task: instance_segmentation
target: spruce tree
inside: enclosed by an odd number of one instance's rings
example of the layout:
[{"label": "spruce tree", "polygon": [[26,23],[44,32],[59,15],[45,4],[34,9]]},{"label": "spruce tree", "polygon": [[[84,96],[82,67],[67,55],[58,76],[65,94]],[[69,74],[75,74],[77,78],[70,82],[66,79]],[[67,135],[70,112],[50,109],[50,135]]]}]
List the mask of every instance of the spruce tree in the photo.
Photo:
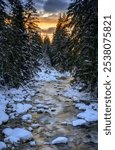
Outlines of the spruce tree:
[{"label": "spruce tree", "polygon": [[[0,77],[6,85],[17,87],[24,82],[26,82],[31,78],[35,71],[38,66],[38,58],[40,58],[42,49],[42,39],[38,31],[29,24],[31,26],[28,26],[27,22],[27,15],[30,20],[30,15],[34,13],[33,7],[32,4],[32,0],[31,1],[29,0],[28,3],[28,8],[27,6],[25,7],[29,9],[29,16],[24,13],[26,12],[24,5],[21,2],[21,0],[8,0],[9,2],[11,11],[9,17],[5,12],[5,3],[2,1],[0,1],[0,14],[1,12],[0,21],[0,40],[0,58],[1,62],[0,73]],[[10,23],[6,23],[7,17],[11,18],[9,19]],[[34,23],[34,19],[30,21]],[[27,26],[33,28],[27,28]]]},{"label": "spruce tree", "polygon": [[66,19],[66,17],[64,13],[62,16],[60,15],[57,25],[56,30],[53,36],[52,47],[52,59],[53,65],[57,67],[58,69],[63,71],[64,70],[66,69],[66,63],[67,51],[68,53],[66,46],[67,43],[69,38],[69,34],[67,28],[65,27]]},{"label": "spruce tree", "polygon": [[25,23],[26,29],[28,33],[30,46],[31,60],[32,64],[31,69],[32,67],[34,71],[35,67],[37,69],[39,66],[39,62],[38,62],[41,58],[42,52],[42,48],[43,44],[42,39],[40,32],[40,28],[38,27],[39,17],[38,19],[38,14],[35,8],[33,0],[27,0],[27,2],[24,9],[25,21]]},{"label": "spruce tree", "polygon": [[43,42],[43,56],[45,60],[45,64],[46,64],[50,66],[51,66],[51,43],[49,37],[46,35]]},{"label": "spruce tree", "polygon": [[5,25],[5,19],[6,15],[5,8],[5,4],[3,0],[1,0],[0,3],[0,32]]},{"label": "spruce tree", "polygon": [[68,9],[68,25],[71,29],[71,37],[70,44],[68,44],[69,50],[71,55],[69,59],[69,63],[71,67],[71,68],[75,68],[75,80],[81,82],[85,83],[85,87],[86,87],[92,91],[95,91],[95,88],[97,88],[97,73],[98,65],[97,67],[98,61],[98,36],[98,15],[97,17],[98,11],[97,0],[85,0],[83,1],[79,0],[75,0],[75,2],[71,3],[69,8]]},{"label": "spruce tree", "polygon": [[28,42],[30,42],[30,46],[31,60],[31,64],[32,62],[31,68],[33,68],[33,71],[38,69],[39,67],[39,61],[42,57],[42,50],[43,44],[41,35],[37,32],[33,32],[32,37],[31,35],[31,40]]},{"label": "spruce tree", "polygon": [[3,68],[6,55],[5,57],[5,54],[4,50],[5,44],[4,46],[5,42],[5,26],[6,28],[5,23],[6,14],[5,9],[5,5],[4,1],[1,0],[0,3],[0,63],[1,61],[0,70],[0,84],[3,84],[4,83],[3,76],[4,68]]},{"label": "spruce tree", "polygon": [[4,41],[5,45],[3,49],[5,54],[5,58],[3,61],[3,69],[4,67],[2,74],[3,74],[3,78],[6,84],[13,86],[19,86],[19,84],[30,77],[29,64],[27,64],[26,60],[28,60],[29,56],[28,56],[27,41],[27,36],[24,24],[23,7],[20,0],[9,0],[9,1],[11,5],[12,12],[11,17],[11,21],[10,25],[7,25],[7,27],[5,30],[5,37],[6,41]]}]

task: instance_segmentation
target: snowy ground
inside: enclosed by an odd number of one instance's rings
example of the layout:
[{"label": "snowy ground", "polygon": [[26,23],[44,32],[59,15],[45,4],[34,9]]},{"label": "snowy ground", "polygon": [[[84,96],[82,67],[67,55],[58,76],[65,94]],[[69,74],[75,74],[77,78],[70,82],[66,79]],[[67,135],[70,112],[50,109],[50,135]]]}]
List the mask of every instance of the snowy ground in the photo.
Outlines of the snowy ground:
[{"label": "snowy ground", "polygon": [[[64,133],[68,132],[75,132],[77,126],[88,125],[93,122],[96,122],[98,118],[97,109],[97,104],[96,100],[87,103],[87,99],[88,100],[92,99],[88,93],[83,93],[78,92],[77,87],[71,87],[68,83],[69,78],[71,78],[69,73],[65,73],[61,74],[54,69],[48,69],[43,66],[41,72],[39,71],[35,76],[28,84],[23,86],[16,89],[13,88],[8,90],[6,86],[5,88],[0,87],[0,130],[1,134],[0,139],[0,150],[13,147],[18,147],[20,142],[22,143],[27,141],[32,148],[34,150],[34,148],[38,142],[37,139],[40,140],[45,133],[42,133],[42,136],[35,135],[39,127],[44,132],[46,128],[41,127],[50,123],[51,125],[47,125],[48,130],[46,133],[49,135],[48,133],[51,129],[53,136],[49,141],[43,141],[48,148],[47,142],[53,145],[61,143],[66,144],[69,142],[69,137],[65,135],[59,135],[64,132]],[[59,128],[58,123],[60,124],[63,131],[58,132],[59,129],[57,131],[57,136],[54,136],[53,133],[55,131],[54,127]],[[37,114],[41,114],[40,125],[36,118]],[[91,135],[92,138],[95,144],[96,143],[96,139],[92,133]],[[68,113],[65,115],[65,107],[68,107]],[[67,79],[67,81],[63,81],[63,77]],[[18,124],[13,123],[17,119]],[[65,124],[69,126],[66,130]],[[74,112],[74,116],[70,115]],[[51,149],[54,150],[54,147]],[[73,130],[72,125],[74,128]],[[69,117],[68,116],[69,113]],[[41,149],[42,150],[42,146]]]}]

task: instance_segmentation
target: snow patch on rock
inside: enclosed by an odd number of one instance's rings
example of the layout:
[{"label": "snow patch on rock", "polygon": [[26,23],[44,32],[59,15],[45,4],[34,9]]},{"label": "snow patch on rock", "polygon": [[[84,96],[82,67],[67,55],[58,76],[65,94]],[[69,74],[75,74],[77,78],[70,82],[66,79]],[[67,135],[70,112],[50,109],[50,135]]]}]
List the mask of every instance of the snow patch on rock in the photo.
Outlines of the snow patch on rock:
[{"label": "snow patch on rock", "polygon": [[30,141],[30,145],[33,146],[37,145],[36,144],[36,142],[34,141]]},{"label": "snow patch on rock", "polygon": [[36,128],[40,126],[39,124],[32,124],[31,126],[32,128]]},{"label": "snow patch on rock", "polygon": [[21,117],[23,121],[30,122],[31,122],[32,118],[32,115],[31,114],[27,114],[25,115],[24,115]]},{"label": "snow patch on rock", "polygon": [[85,110],[89,108],[89,106],[83,103],[77,103],[75,106],[75,107],[80,109],[81,110]]},{"label": "snow patch on rock", "polygon": [[30,108],[31,110],[32,106],[31,104],[25,104],[19,103],[15,105],[17,107],[15,107],[17,114],[19,114],[26,113]]},{"label": "snow patch on rock", "polygon": [[0,125],[2,125],[2,123],[7,122],[9,120],[9,116],[3,111],[0,111]]},{"label": "snow patch on rock", "polygon": [[4,142],[0,141],[0,150],[6,149],[6,144]]},{"label": "snow patch on rock", "polygon": [[58,137],[52,141],[51,144],[67,144],[68,142],[68,138],[66,137]]},{"label": "snow patch on rock", "polygon": [[6,139],[5,137],[5,141],[11,142],[13,145],[13,143],[17,143],[21,141],[21,140],[24,141],[32,139],[33,136],[31,132],[23,128],[13,128],[15,129],[9,128],[7,128],[3,130],[3,134],[4,132]]},{"label": "snow patch on rock", "polygon": [[90,109],[87,110],[78,114],[77,117],[81,118],[89,122],[96,121],[98,120],[98,112],[94,110]]},{"label": "snow patch on rock", "polygon": [[83,125],[87,123],[87,121],[83,119],[77,119],[73,121],[72,122],[73,127],[74,126],[78,126]]},{"label": "snow patch on rock", "polygon": [[5,112],[7,107],[6,106],[8,103],[10,101],[5,99],[7,98],[3,95],[2,94],[4,93],[0,92],[0,125],[1,125],[9,120],[9,117],[7,113]]}]

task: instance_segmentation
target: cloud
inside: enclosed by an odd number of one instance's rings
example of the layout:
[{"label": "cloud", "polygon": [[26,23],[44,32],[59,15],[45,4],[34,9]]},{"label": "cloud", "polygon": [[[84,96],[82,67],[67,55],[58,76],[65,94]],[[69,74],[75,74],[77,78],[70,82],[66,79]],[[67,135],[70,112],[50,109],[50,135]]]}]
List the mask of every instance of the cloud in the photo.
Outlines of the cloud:
[{"label": "cloud", "polygon": [[[43,11],[52,13],[61,11],[61,12],[66,10],[68,6],[68,4],[69,4],[71,0],[33,0],[35,8],[38,10],[36,11]],[[27,0],[20,0],[24,3],[27,3]]]},{"label": "cloud", "polygon": [[39,23],[40,21],[39,26],[41,29],[47,29],[52,27],[56,27],[57,22],[58,18],[58,15],[55,14],[49,15],[49,13],[46,13],[46,14],[39,16]]},{"label": "cloud", "polygon": [[44,5],[45,1],[43,0],[33,0],[35,6],[38,11],[41,10],[39,11],[43,10]]},{"label": "cloud", "polygon": [[68,5],[68,0],[47,0],[44,4],[44,8],[43,6],[44,10],[44,11],[52,13],[52,12],[55,13],[53,12],[65,11],[67,9]]}]

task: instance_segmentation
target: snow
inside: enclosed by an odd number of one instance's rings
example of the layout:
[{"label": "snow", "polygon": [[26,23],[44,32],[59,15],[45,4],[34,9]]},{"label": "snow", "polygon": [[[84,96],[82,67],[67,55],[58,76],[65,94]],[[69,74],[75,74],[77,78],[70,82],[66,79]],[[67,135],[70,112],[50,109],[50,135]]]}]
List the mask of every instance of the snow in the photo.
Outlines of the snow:
[{"label": "snow", "polygon": [[5,95],[3,95],[3,91],[0,91],[0,102],[4,102],[2,101],[6,102],[4,101],[5,99]]},{"label": "snow", "polygon": [[30,141],[30,145],[33,146],[37,145],[36,144],[36,142],[34,141]]},{"label": "snow", "polygon": [[[27,112],[32,106],[29,104],[22,104],[25,99],[25,96],[26,98],[28,94],[27,91],[24,89],[25,88],[20,86],[18,89],[14,88],[9,89],[6,87],[1,87],[0,90],[0,125],[2,125],[5,121],[6,123],[9,119],[13,119],[15,118],[15,114],[16,114],[20,115],[19,114]],[[10,112],[8,116],[7,111],[11,112],[11,114]]]},{"label": "snow", "polygon": [[29,96],[27,96],[25,100],[29,102],[31,101],[31,97]]},{"label": "snow", "polygon": [[84,119],[77,119],[73,121],[72,120],[72,125],[75,126],[83,125],[87,123],[86,122]]},{"label": "snow", "polygon": [[12,120],[13,119],[15,118],[15,113],[10,113],[9,116]]},{"label": "snow", "polygon": [[9,120],[9,116],[8,115],[5,111],[6,110],[6,106],[8,102],[5,98],[5,96],[0,93],[1,94],[0,97],[0,125],[1,125]]},{"label": "snow", "polygon": [[48,105],[52,105],[53,104],[49,101],[45,103]]},{"label": "snow", "polygon": [[[75,107],[78,108],[78,109],[84,111],[80,113],[77,116],[76,120],[72,122],[72,125],[75,126],[85,124],[86,122],[90,122],[97,121],[98,119],[98,104],[93,102],[90,102],[90,99],[92,99],[91,95],[89,94],[91,93],[83,92],[79,92],[80,87],[78,85],[75,87],[76,86],[72,87],[74,86],[67,87],[67,89],[63,92],[61,94],[70,98],[75,102]],[[90,103],[91,104],[87,105],[85,104],[85,100],[87,103],[87,99]],[[84,100],[84,103],[80,101],[83,100]]]},{"label": "snow", "polygon": [[25,129],[21,128],[13,128],[15,129],[9,128],[7,128],[3,130],[3,132],[5,135],[6,136],[5,141],[10,141],[12,143],[17,143],[21,141],[21,140],[25,141],[31,139],[32,139],[33,136],[31,132]]},{"label": "snow", "polygon": [[32,124],[31,126],[32,128],[36,128],[40,126],[40,125],[36,123],[37,124]]},{"label": "snow", "polygon": [[84,119],[89,122],[93,121],[97,121],[98,119],[98,112],[94,110],[90,109],[87,110],[78,114],[77,117]]},{"label": "snow", "polygon": [[33,131],[33,128],[32,127],[28,127],[29,132],[30,131]]},{"label": "snow", "polygon": [[[20,114],[20,118],[24,121],[32,123],[29,125],[28,130],[27,130],[23,128],[17,128],[11,129],[13,128],[7,128],[3,130],[4,135],[5,133],[5,137],[4,141],[6,142],[17,143],[23,140],[25,141],[33,138],[31,131],[41,126],[40,125],[40,124],[33,122],[32,121],[32,115],[27,112],[31,109],[31,112],[42,113],[46,113],[44,112],[50,113],[56,110],[55,108],[50,108],[52,107],[51,98],[49,95],[45,95],[42,93],[39,93],[39,89],[40,87],[44,86],[45,81],[46,82],[55,81],[59,81],[56,79],[67,76],[66,77],[70,75],[69,73],[60,73],[53,68],[44,67],[42,66],[40,71],[38,71],[34,78],[26,85],[21,85],[18,89],[14,88],[9,89],[5,87],[1,88],[0,89],[0,125],[2,125],[5,121],[6,123],[9,119],[13,119]],[[91,103],[87,105],[79,100],[90,100],[90,98],[89,93],[81,92],[80,93],[78,89],[80,87],[76,86],[68,86],[65,91],[61,92],[53,90],[51,91],[50,95],[54,95],[61,94],[72,99],[75,103],[75,107],[83,111],[78,114],[76,119],[72,121],[70,119],[69,124],[76,126],[83,125],[89,122],[93,121],[97,121],[98,115],[97,111],[98,107],[97,103]],[[53,144],[64,144],[68,143],[68,138],[63,136],[60,136],[55,139],[50,143]],[[32,96],[37,96],[34,94],[38,91],[39,95],[38,99],[37,97],[33,103],[32,101]],[[0,141],[0,149],[3,145],[5,148],[6,144]],[[29,145],[33,146],[36,144],[35,141],[31,141]],[[39,100],[40,95],[41,94],[41,97],[44,97],[45,101]],[[36,105],[33,108],[31,104],[32,103]],[[56,84],[54,88],[57,88],[57,84]],[[67,122],[64,124],[68,124]]]},{"label": "snow", "polygon": [[48,109],[48,106],[42,105],[44,104],[39,104],[35,107],[40,108]]},{"label": "snow", "polygon": [[36,99],[34,102],[34,104],[36,104],[40,103],[40,100]]},{"label": "snow", "polygon": [[0,124],[1,126],[3,122],[4,123],[8,121],[9,120],[9,116],[3,111],[0,111]]},{"label": "snow", "polygon": [[[84,120],[83,123],[84,121],[83,125],[84,124],[87,122],[85,121],[90,122],[97,121],[98,119],[98,114],[97,107],[98,107],[97,103],[92,103],[89,105],[87,105],[83,103],[78,103],[74,106],[80,109],[81,110],[86,110],[82,112],[77,115],[78,118],[80,118],[82,119],[78,119],[75,121],[80,120]],[[73,125],[74,127],[74,124],[77,124],[77,122],[74,122]]]},{"label": "snow", "polygon": [[26,112],[33,107],[32,106],[31,104],[25,104],[20,103],[16,104],[16,109],[15,107],[17,114],[27,113]]},{"label": "snow", "polygon": [[85,110],[89,108],[89,106],[83,103],[77,103],[75,106],[75,107],[80,109],[81,110]]},{"label": "snow", "polygon": [[18,89],[14,88],[12,88],[8,90],[7,91],[6,93],[10,96],[12,100],[17,102],[21,102],[25,99],[24,98],[27,94],[24,88],[20,87]]},{"label": "snow", "polygon": [[13,130],[14,129],[8,128],[7,128],[3,130],[3,132],[6,136],[10,136],[12,134]]},{"label": "snow", "polygon": [[18,96],[16,95],[20,96],[24,94],[25,93],[26,93],[22,87],[18,87],[20,88],[15,89],[17,88],[12,88],[7,92],[11,94],[9,95],[13,95]]},{"label": "snow", "polygon": [[28,114],[24,115],[21,117],[23,121],[31,122],[32,119],[32,115],[31,114]]},{"label": "snow", "polygon": [[52,141],[51,144],[67,144],[68,142],[68,138],[66,137],[58,137]]},{"label": "snow", "polygon": [[[35,76],[27,85],[23,85],[16,89],[17,88],[13,88],[9,89],[6,87],[4,87],[0,88],[0,121],[0,125],[4,124],[3,123],[8,121],[10,115],[10,119],[14,119],[15,117],[15,113],[12,113],[12,112],[16,112],[16,116],[17,115],[24,113],[25,113],[30,109],[32,108],[32,105],[28,104],[25,104],[24,101],[30,102],[31,100],[31,96],[34,96],[37,88],[35,87],[38,86],[39,81],[43,81],[47,82],[52,81],[56,81],[58,77],[67,76],[70,74],[68,73],[60,73],[53,68],[51,67],[50,69],[49,67],[45,65],[41,65],[41,71],[38,71],[38,72]],[[37,107],[40,108],[48,109],[48,106],[45,106],[41,104],[38,104],[41,102],[38,100],[36,100],[35,103],[38,103]],[[8,115],[6,112],[7,104],[9,104],[9,106],[12,107],[7,109],[11,111],[11,113],[9,116]],[[38,112],[43,112],[46,110],[38,110]]]},{"label": "snow", "polygon": [[57,71],[57,70],[52,67],[49,68],[46,64],[45,66],[44,63],[43,64],[42,59],[40,63],[41,65],[41,69],[40,67],[41,71],[39,70],[37,74],[35,75],[34,79],[38,81],[38,80],[43,81],[49,82],[50,81],[56,81],[58,77],[59,78],[63,76],[70,76],[70,73],[69,72],[61,73]]},{"label": "snow", "polygon": [[0,141],[0,150],[6,149],[6,144],[4,142]]},{"label": "snow", "polygon": [[75,101],[78,102],[83,99],[86,100],[88,100],[92,98],[90,94],[90,93],[85,92],[81,91],[83,92],[79,92],[78,88],[79,90],[79,88],[78,84],[77,86],[71,86],[66,88],[65,91],[61,92],[60,94],[61,94],[69,98],[70,98]]},{"label": "snow", "polygon": [[89,105],[87,105],[83,103],[79,103],[75,104],[75,107],[80,109],[78,110],[85,110],[90,109],[97,110],[98,108],[98,104],[96,103],[92,103]]},{"label": "snow", "polygon": [[44,105],[43,104],[39,104],[38,103],[37,108],[44,108]]},{"label": "snow", "polygon": [[[53,72],[46,72],[46,70],[43,70],[37,74],[39,74],[39,80],[44,81],[48,81],[46,82],[51,81],[55,81],[56,80],[56,76],[52,76],[54,75],[51,73],[55,73]],[[36,78],[35,77],[35,79],[36,79]]]}]

